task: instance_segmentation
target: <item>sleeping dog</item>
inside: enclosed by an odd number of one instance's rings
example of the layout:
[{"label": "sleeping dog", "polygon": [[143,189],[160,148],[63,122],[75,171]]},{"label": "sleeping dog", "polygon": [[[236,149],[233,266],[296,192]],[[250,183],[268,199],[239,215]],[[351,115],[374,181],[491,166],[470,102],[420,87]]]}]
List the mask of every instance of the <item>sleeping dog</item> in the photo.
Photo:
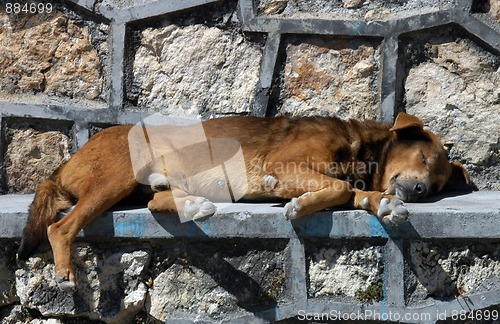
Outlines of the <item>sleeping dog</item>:
[{"label": "sleeping dog", "polygon": [[[287,219],[294,219],[331,207],[369,210],[387,224],[396,225],[405,221],[409,214],[402,202],[413,202],[456,184],[473,188],[468,172],[457,162],[449,162],[443,145],[435,134],[425,129],[419,118],[400,112],[392,126],[370,121],[343,121],[334,117],[278,117],[274,118],[242,117],[230,117],[207,120],[200,124],[202,128],[191,126],[155,126],[147,129],[130,125],[114,126],[100,132],[93,137],[67,162],[61,165],[49,179],[39,184],[29,214],[18,253],[19,259],[26,259],[47,235],[53,251],[56,278],[62,288],[75,289],[76,282],[70,254],[74,239],[81,229],[98,216],[145,184],[152,188],[147,207],[153,212],[177,213],[186,220],[204,220],[217,212],[213,202],[225,199],[255,201],[279,199],[289,200],[282,211]],[[205,142],[176,146],[184,141],[192,143],[201,130]],[[75,205],[73,209],[62,220],[56,221],[56,214]]]}]

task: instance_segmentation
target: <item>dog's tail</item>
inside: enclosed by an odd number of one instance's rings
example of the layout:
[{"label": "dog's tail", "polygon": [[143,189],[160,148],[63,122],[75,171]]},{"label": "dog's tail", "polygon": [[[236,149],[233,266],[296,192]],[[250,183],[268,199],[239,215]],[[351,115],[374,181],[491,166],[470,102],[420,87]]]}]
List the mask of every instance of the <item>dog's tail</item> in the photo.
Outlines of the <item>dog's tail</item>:
[{"label": "dog's tail", "polygon": [[72,207],[72,202],[69,195],[63,189],[58,186],[54,180],[47,180],[40,183],[36,191],[35,197],[29,208],[29,215],[23,231],[23,235],[18,252],[18,260],[27,260],[29,256],[33,253],[43,239],[47,238],[47,227],[54,222],[58,211]]}]

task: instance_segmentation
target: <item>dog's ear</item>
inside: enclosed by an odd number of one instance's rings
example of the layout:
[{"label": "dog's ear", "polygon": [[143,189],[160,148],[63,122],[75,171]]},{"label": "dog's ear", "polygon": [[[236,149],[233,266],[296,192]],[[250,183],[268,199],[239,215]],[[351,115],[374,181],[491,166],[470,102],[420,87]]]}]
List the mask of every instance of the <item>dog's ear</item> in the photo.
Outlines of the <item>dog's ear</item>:
[{"label": "dog's ear", "polygon": [[390,130],[391,131],[397,131],[406,129],[411,128],[423,129],[424,125],[420,119],[414,116],[407,114],[403,112],[400,112],[396,118],[394,124]]},{"label": "dog's ear", "polygon": [[478,190],[477,186],[473,182],[468,172],[462,164],[458,162],[450,162],[451,170],[451,174],[447,184],[444,189],[444,191],[474,191]]},{"label": "dog's ear", "polygon": [[398,114],[393,126],[390,129],[396,136],[398,139],[407,140],[429,140],[430,138],[428,132],[424,129],[424,125],[420,119],[414,116],[402,112]]}]

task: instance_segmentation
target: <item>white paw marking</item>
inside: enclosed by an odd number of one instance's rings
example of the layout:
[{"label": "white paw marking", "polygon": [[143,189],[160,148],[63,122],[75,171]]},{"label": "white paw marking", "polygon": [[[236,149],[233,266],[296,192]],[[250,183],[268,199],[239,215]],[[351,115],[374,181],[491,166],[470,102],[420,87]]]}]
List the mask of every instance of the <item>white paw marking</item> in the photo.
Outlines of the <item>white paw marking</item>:
[{"label": "white paw marking", "polygon": [[153,173],[148,176],[148,181],[150,185],[152,190],[156,192],[165,190],[169,188],[170,184],[167,177],[163,174],[159,173]]},{"label": "white paw marking", "polygon": [[365,197],[362,201],[362,207],[364,208],[368,208],[369,204],[369,200],[368,197]]},{"label": "white paw marking", "polygon": [[266,191],[269,191],[275,189],[277,184],[278,184],[278,181],[274,176],[270,175],[265,175],[263,179],[264,183],[264,187]]},{"label": "white paw marking", "polygon": [[380,202],[379,210],[378,211],[377,216],[385,223],[392,226],[396,226],[401,224],[408,220],[409,214],[408,210],[403,206],[403,202],[396,198],[391,201],[387,198],[383,198]]},{"label": "white paw marking", "polygon": [[213,203],[206,199],[202,197],[196,197],[194,201],[187,199],[184,204],[184,216],[189,219],[197,221],[203,221],[214,215],[217,209]]},{"label": "white paw marking", "polygon": [[291,220],[296,219],[300,216],[299,215],[300,206],[298,202],[298,198],[292,198],[291,201],[284,206],[284,215],[286,219]]}]

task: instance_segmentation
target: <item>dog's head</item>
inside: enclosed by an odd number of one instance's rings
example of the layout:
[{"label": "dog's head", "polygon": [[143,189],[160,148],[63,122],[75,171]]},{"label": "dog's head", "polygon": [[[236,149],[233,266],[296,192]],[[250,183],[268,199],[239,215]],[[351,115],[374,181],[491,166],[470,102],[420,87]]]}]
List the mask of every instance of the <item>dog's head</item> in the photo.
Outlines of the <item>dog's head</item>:
[{"label": "dog's head", "polygon": [[466,190],[471,191],[477,189],[471,180],[469,175],[465,168],[458,162],[449,162],[446,150],[438,137],[433,133],[425,129],[421,120],[405,113],[399,113],[391,130],[393,139],[388,149],[384,172],[381,184],[382,188],[389,194],[394,194],[398,198],[406,202],[412,202],[441,191],[446,188],[448,190]]}]

